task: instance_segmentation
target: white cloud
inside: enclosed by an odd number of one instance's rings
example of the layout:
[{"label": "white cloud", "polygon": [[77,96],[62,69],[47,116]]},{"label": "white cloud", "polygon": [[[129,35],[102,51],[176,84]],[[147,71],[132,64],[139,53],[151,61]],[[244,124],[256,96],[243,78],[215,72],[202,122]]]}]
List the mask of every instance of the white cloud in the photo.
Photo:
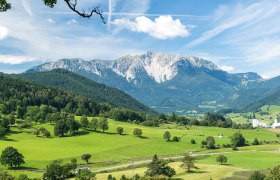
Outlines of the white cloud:
[{"label": "white cloud", "polygon": [[23,56],[7,55],[0,55],[0,63],[6,64],[17,65],[15,64],[20,64],[26,62],[30,62],[35,60],[35,58],[27,56]]},{"label": "white cloud", "polygon": [[69,20],[67,22],[68,25],[75,24],[77,23],[77,20],[73,19]]},{"label": "white cloud", "polygon": [[[243,25],[245,25],[252,22],[254,19],[259,18],[259,16],[263,15],[264,12],[260,9],[260,5],[261,4],[257,3],[247,7],[243,7],[239,5],[231,9],[230,8],[226,8],[223,6],[217,10],[220,11],[214,15],[219,16],[213,19],[218,19],[222,18],[221,14],[222,14],[227,18],[220,20],[220,21],[215,27],[205,32],[198,38],[189,43],[187,46],[190,47],[196,46],[203,43],[220,34],[227,30]],[[231,13],[230,17],[228,17],[228,13]]]},{"label": "white cloud", "polygon": [[30,15],[28,16],[33,16],[32,9],[28,1],[26,0],[21,0],[22,2],[22,6],[23,4],[24,10]]},{"label": "white cloud", "polygon": [[[33,12],[37,16],[30,16],[22,7],[21,1],[14,1],[12,10],[5,13],[0,13],[0,39],[7,37],[7,30],[9,30],[9,37],[11,37],[12,41],[0,41],[0,48],[3,47],[7,48],[9,55],[2,55],[0,62],[7,64],[18,64],[33,61],[53,61],[62,58],[78,58],[91,59],[95,58],[108,59],[113,59],[122,55],[141,51],[145,44],[145,42],[140,44],[135,42],[132,40],[109,34],[105,31],[107,27],[97,21],[93,22],[87,19],[77,18],[77,15],[73,13],[67,15],[67,19],[65,18],[65,14],[54,14],[56,8],[62,11],[69,10],[62,1],[58,2],[58,6],[54,9],[49,8],[44,6],[42,2],[37,0],[30,0],[30,5],[32,7]],[[79,26],[74,25],[74,23],[79,23]],[[132,46],[127,46],[128,43]],[[56,23],[51,23],[53,21]]]},{"label": "white cloud", "polygon": [[235,70],[236,69],[232,66],[229,66],[223,65],[218,67],[220,68],[220,69],[227,72],[231,72]]},{"label": "white cloud", "polygon": [[0,26],[0,40],[4,39],[8,34],[8,28],[4,27],[5,26]]},{"label": "white cloud", "polygon": [[48,18],[47,21],[50,23],[55,23],[55,22],[52,18]]},{"label": "white cloud", "polygon": [[118,27],[128,29],[134,32],[137,32],[146,33],[155,38],[160,39],[170,39],[178,37],[186,37],[190,34],[186,26],[182,24],[180,20],[178,19],[174,19],[170,16],[169,15],[165,16],[160,16],[154,20],[154,21],[144,16],[136,17],[134,21],[133,20],[123,19],[115,19],[112,23]]}]

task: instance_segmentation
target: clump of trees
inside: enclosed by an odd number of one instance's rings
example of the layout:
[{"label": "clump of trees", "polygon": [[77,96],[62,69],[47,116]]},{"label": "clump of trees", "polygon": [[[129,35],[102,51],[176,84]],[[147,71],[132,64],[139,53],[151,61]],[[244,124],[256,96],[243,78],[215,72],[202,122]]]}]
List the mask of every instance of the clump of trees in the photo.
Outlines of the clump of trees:
[{"label": "clump of trees", "polygon": [[247,145],[245,143],[246,141],[244,137],[240,132],[238,132],[234,133],[231,137],[232,148],[233,147],[239,147]]},{"label": "clump of trees", "polygon": [[35,129],[34,133],[37,137],[38,136],[41,134],[46,137],[47,137],[47,138],[51,136],[50,132],[46,129],[46,128],[42,127],[38,129]]},{"label": "clump of trees", "polygon": [[[163,138],[168,142],[171,141],[171,133],[168,131],[167,131],[163,134]],[[179,142],[180,141],[180,137],[174,136],[172,139],[173,142]]]},{"label": "clump of trees", "polygon": [[69,163],[64,164],[63,161],[59,160],[56,160],[47,165],[45,172],[43,176],[43,179],[66,179],[74,176],[74,172],[73,171],[77,168],[76,161],[72,161]]},{"label": "clump of trees", "polygon": [[187,126],[187,125],[191,126],[195,126],[220,127],[225,128],[244,129],[253,129],[252,124],[237,124],[233,122],[232,121],[230,118],[226,118],[222,115],[218,113],[212,113],[210,112],[205,114],[203,119],[202,120],[198,120],[193,118],[190,118],[182,116],[178,116],[174,113],[170,114],[172,115],[168,115],[160,114],[158,118],[159,119],[163,121],[161,122],[174,122],[178,124],[178,125],[182,125]]},{"label": "clump of trees", "polygon": [[151,163],[148,164],[148,169],[145,173],[145,176],[152,177],[165,176],[170,178],[176,174],[175,170],[169,166],[166,164],[168,164],[165,160],[159,159],[157,155],[154,155]]},{"label": "clump of trees", "polygon": [[205,141],[202,141],[201,143],[202,147],[201,145],[202,148],[206,147],[208,149],[215,149],[216,148],[215,144],[215,140],[213,136],[208,136]]},{"label": "clump of trees", "polygon": [[0,138],[1,138],[5,137],[8,132],[10,131],[10,127],[15,124],[15,120],[13,115],[11,114],[10,114],[6,116],[2,116],[0,113]]},{"label": "clump of trees", "polygon": [[5,166],[9,166],[11,168],[18,167],[23,164],[25,163],[24,158],[24,157],[21,153],[20,154],[18,150],[12,147],[9,147],[5,148],[2,152],[2,153],[0,157],[0,163]]},{"label": "clump of trees", "polygon": [[61,113],[60,120],[57,121],[54,127],[54,134],[55,136],[59,136],[62,137],[66,135],[64,134],[70,133],[70,135],[74,135],[79,130],[80,126],[79,122],[75,120],[74,116],[66,113]]}]

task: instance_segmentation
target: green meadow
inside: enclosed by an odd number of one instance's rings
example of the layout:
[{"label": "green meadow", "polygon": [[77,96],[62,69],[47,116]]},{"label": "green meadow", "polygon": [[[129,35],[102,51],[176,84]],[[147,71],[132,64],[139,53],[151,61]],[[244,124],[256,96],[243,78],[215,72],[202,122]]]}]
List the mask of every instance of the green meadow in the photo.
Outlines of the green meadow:
[{"label": "green meadow", "polygon": [[[45,168],[47,164],[54,160],[59,159],[67,161],[73,158],[77,158],[79,163],[86,163],[81,160],[81,155],[87,153],[92,155],[90,168],[95,169],[102,168],[107,165],[100,166],[101,162],[115,161],[115,164],[119,164],[131,161],[135,157],[135,161],[142,158],[150,159],[154,154],[163,155],[177,154],[192,151],[196,153],[206,153],[215,151],[200,149],[201,141],[205,140],[207,136],[215,136],[216,145],[226,144],[230,143],[230,136],[237,131],[241,132],[249,143],[253,142],[254,138],[258,138],[259,141],[266,140],[275,141],[279,141],[280,139],[276,137],[276,133],[266,129],[244,130],[238,130],[213,127],[200,127],[194,126],[190,127],[178,126],[175,124],[166,124],[159,127],[149,127],[133,124],[109,120],[109,131],[104,133],[81,129],[76,136],[70,137],[53,137],[53,125],[47,124],[38,124],[35,126],[47,128],[52,134],[51,138],[37,137],[33,134],[32,129],[27,129],[19,130],[16,128],[12,128],[13,133],[9,134],[5,139],[1,140],[0,151],[9,146],[17,148],[25,157],[24,171],[14,171],[13,174],[19,174],[23,172],[33,177],[41,177],[41,172],[35,173],[29,169],[36,169],[41,170]],[[251,157],[257,157],[256,162],[244,160],[245,165],[238,159],[241,153],[229,154],[230,163],[235,167],[242,168],[267,168],[272,166],[279,161],[280,164],[280,159],[270,160],[265,161],[266,154],[255,155],[248,152],[247,158]],[[274,150],[280,148],[280,145],[265,145],[261,146],[248,146],[240,149],[249,150],[260,148],[260,150]],[[167,142],[163,139],[163,135],[166,130],[170,131],[171,135],[181,137],[181,142]],[[134,128],[140,128],[143,132],[143,137],[139,138],[132,135]],[[201,160],[201,164],[215,164],[214,156]],[[120,135],[116,134],[116,128],[120,126],[124,128],[124,135]],[[262,164],[254,166],[258,159],[264,159]],[[218,151],[233,151],[230,149],[219,149]],[[196,144],[191,144],[192,139],[196,140]],[[270,157],[278,156],[280,158],[280,154],[275,154]],[[224,138],[219,138],[222,134]],[[114,165],[113,163],[108,165]]]}]

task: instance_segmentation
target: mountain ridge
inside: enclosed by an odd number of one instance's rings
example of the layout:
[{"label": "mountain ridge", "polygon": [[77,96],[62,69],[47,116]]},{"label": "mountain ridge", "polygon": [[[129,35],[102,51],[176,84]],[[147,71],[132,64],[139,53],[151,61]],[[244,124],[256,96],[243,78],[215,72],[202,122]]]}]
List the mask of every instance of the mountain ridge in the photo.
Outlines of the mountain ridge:
[{"label": "mountain ridge", "polygon": [[[28,73],[33,72],[48,71],[59,68],[66,69],[112,87],[117,88],[129,94],[141,102],[160,111],[170,112],[182,109],[186,110],[199,109],[199,106],[215,107],[215,109],[234,107],[240,109],[246,106],[248,102],[242,101],[243,94],[247,94],[248,100],[253,101],[255,97],[262,98],[262,93],[268,88],[266,84],[267,80],[263,79],[259,74],[252,72],[232,74],[222,70],[216,65],[213,62],[192,56],[184,56],[173,54],[169,54],[152,52],[148,52],[144,54],[124,56],[114,60],[96,60],[87,61],[80,59],[62,59],[55,62],[48,63],[29,69]],[[260,87],[261,89],[256,96],[252,96],[247,92]],[[242,103],[239,108],[239,102]]]}]

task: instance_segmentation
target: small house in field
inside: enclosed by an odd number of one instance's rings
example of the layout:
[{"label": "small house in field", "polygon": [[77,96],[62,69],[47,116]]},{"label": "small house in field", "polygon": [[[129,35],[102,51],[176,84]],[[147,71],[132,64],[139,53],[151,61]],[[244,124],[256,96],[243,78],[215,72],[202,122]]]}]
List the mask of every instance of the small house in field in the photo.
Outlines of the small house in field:
[{"label": "small house in field", "polygon": [[253,128],[262,127],[267,127],[269,126],[265,123],[261,122],[260,121],[256,119],[252,119],[252,122]]},{"label": "small house in field", "polygon": [[274,123],[272,124],[272,128],[280,128],[280,120],[275,119]]}]

